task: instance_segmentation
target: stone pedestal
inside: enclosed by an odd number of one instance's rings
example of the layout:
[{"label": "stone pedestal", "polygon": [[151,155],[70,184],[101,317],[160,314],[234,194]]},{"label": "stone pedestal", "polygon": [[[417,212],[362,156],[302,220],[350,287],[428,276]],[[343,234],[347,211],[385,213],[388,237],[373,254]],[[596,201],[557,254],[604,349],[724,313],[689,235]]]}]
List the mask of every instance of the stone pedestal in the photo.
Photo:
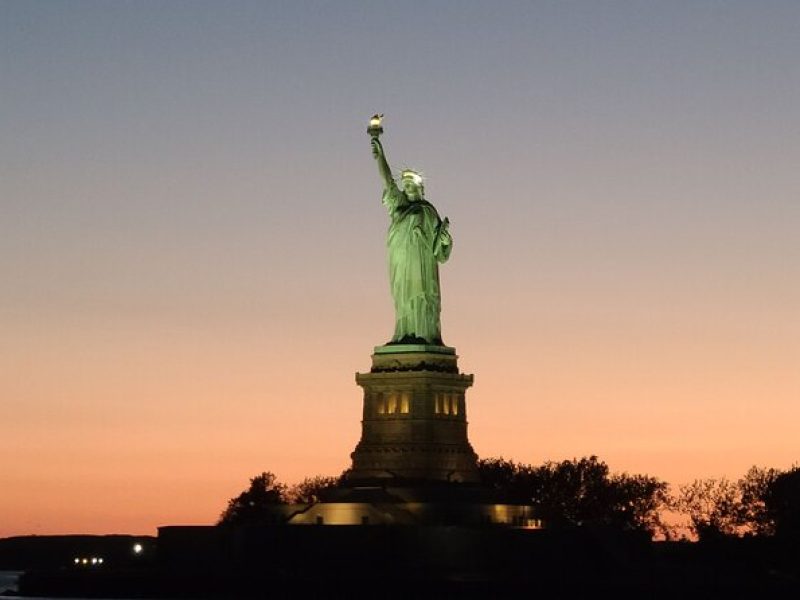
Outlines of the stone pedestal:
[{"label": "stone pedestal", "polygon": [[351,482],[383,480],[429,482],[478,482],[476,455],[468,441],[465,392],[473,384],[473,376],[459,373],[455,349],[443,346],[415,345],[388,345],[375,348],[370,373],[356,374],[356,381],[364,390],[364,401],[361,439],[352,454]]}]

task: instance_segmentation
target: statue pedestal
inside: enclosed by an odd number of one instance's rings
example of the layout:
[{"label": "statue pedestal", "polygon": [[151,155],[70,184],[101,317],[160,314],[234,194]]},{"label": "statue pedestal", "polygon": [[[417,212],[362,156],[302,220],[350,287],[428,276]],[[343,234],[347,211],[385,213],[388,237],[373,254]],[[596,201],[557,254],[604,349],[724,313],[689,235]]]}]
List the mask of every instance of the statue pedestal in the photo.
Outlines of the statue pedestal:
[{"label": "statue pedestal", "polygon": [[362,435],[352,455],[352,467],[344,485],[327,493],[321,501],[299,510],[287,521],[291,524],[344,525],[484,526],[488,524],[528,528],[541,527],[532,506],[518,503],[517,499],[505,498],[480,483],[476,455],[468,440],[465,391],[473,384],[473,376],[459,373],[455,349],[443,346],[394,344],[374,348],[371,372],[356,374],[356,381],[364,390]]},{"label": "statue pedestal", "polygon": [[459,373],[455,349],[443,346],[413,345],[399,345],[376,346],[370,372],[356,374],[356,381],[364,390],[362,436],[352,455],[353,465],[348,479],[351,483],[380,481],[397,483],[404,481],[423,484],[427,482],[478,482],[477,457],[468,441],[465,392],[473,384],[473,376]]}]

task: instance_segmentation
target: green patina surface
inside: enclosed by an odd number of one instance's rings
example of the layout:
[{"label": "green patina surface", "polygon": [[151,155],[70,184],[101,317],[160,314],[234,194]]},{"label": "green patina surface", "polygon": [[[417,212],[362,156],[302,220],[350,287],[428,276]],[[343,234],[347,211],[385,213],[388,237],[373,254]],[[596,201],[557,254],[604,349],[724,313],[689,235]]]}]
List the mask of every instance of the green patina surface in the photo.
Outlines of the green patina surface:
[{"label": "green patina surface", "polygon": [[411,344],[389,344],[391,345],[378,346],[374,348],[374,354],[389,354],[412,353],[431,353],[451,355],[455,355],[455,348],[441,345]]},{"label": "green patina surface", "polygon": [[424,186],[420,175],[410,170],[403,171],[399,186],[394,179],[376,129],[371,130],[373,155],[376,159],[384,185],[382,201],[387,208],[391,219],[387,240],[390,286],[395,308],[395,327],[392,344],[404,344],[442,346],[440,318],[441,304],[438,264],[446,262],[450,255],[453,241],[448,229],[449,219],[442,220],[433,205],[424,198]]}]

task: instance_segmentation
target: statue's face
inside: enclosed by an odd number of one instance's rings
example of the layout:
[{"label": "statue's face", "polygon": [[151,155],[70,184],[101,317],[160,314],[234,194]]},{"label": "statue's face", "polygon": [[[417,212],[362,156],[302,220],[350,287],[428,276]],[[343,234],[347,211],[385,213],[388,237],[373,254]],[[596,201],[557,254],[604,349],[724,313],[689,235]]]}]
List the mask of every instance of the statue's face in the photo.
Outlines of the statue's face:
[{"label": "statue's face", "polygon": [[403,178],[403,190],[408,198],[411,200],[416,200],[420,199],[422,195],[421,188],[413,179],[409,178]]}]

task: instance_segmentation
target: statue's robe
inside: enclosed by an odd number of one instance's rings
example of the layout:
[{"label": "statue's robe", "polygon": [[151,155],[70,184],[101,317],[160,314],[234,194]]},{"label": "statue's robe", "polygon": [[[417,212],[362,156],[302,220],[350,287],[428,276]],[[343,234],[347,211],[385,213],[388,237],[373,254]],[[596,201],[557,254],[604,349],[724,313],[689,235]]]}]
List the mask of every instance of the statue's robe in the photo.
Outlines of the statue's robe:
[{"label": "statue's robe", "polygon": [[420,339],[430,344],[442,344],[440,323],[441,299],[438,269],[438,262],[444,263],[450,256],[451,244],[442,244],[440,234],[443,224],[434,206],[425,200],[411,200],[396,186],[392,186],[384,191],[383,202],[388,209],[391,220],[387,240],[391,293],[394,301],[396,320],[393,342],[420,343]]}]

